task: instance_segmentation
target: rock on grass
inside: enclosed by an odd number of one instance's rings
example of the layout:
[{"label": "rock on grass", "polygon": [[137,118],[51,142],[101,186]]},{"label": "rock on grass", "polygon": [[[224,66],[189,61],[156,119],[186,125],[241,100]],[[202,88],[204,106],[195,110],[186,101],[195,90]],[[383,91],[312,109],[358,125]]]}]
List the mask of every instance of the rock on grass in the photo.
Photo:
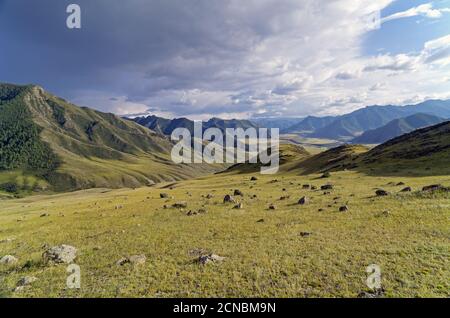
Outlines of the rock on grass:
[{"label": "rock on grass", "polygon": [[204,265],[212,263],[217,263],[221,262],[226,258],[215,254],[210,254],[206,255],[203,255],[199,257],[197,261],[198,261],[199,264]]},{"label": "rock on grass", "polygon": [[75,247],[68,245],[61,245],[59,246],[55,246],[49,249],[43,253],[43,257],[44,263],[53,264],[59,264],[63,263],[68,264],[73,262],[77,255],[77,250]]},{"label": "rock on grass", "polygon": [[19,260],[15,257],[11,255],[6,255],[1,258],[0,259],[0,264],[8,265],[12,265],[17,263],[18,261]]}]

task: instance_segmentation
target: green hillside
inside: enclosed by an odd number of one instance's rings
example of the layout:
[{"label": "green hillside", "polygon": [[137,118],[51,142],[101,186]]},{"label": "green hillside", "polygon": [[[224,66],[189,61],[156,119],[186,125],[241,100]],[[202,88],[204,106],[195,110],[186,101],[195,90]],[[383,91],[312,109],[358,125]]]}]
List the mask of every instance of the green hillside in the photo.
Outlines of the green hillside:
[{"label": "green hillside", "polygon": [[374,148],[360,157],[361,167],[366,171],[372,174],[391,175],[401,174],[416,175],[446,175],[450,174],[450,120],[443,123],[414,131],[391,140],[379,146]]},{"label": "green hillside", "polygon": [[180,180],[213,171],[218,167],[179,165],[173,164],[169,157],[172,144],[167,138],[137,124],[120,118],[112,114],[103,113],[87,108],[80,108],[48,93],[38,86],[20,86],[5,84],[0,86],[1,97],[0,108],[0,183],[9,186],[17,182],[17,176],[36,177],[41,185],[54,191],[62,191],[95,187],[119,188],[153,184],[154,182]]}]

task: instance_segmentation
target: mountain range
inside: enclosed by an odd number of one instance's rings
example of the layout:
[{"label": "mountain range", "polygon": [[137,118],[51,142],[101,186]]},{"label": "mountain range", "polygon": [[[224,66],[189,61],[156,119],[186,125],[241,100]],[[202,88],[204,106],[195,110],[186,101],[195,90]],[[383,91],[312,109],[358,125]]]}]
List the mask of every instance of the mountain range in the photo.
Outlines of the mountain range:
[{"label": "mountain range", "polygon": [[[125,119],[110,113],[104,113],[85,107],[79,107],[47,92],[35,85],[0,84],[0,190],[9,189],[64,191],[91,188],[115,188],[151,185],[163,181],[174,181],[191,178],[220,171],[227,168],[223,165],[190,164],[174,164],[169,155],[174,144],[167,138],[175,128],[184,127],[193,130],[193,121],[183,118],[170,120],[153,116]],[[293,131],[314,131],[309,135],[319,135],[326,132],[327,136],[334,137],[327,130],[337,129],[338,136],[350,138],[352,134],[354,142],[369,143],[379,143],[390,140],[371,150],[361,146],[343,146],[313,156],[304,151],[291,150],[281,154],[283,163],[301,159],[299,166],[304,171],[313,172],[337,169],[349,169],[374,165],[385,173],[391,165],[393,171],[403,170],[407,167],[427,166],[430,170],[439,169],[435,174],[447,169],[450,156],[450,122],[439,123],[450,117],[450,101],[429,101],[413,106],[371,106],[340,117],[307,117],[294,125]],[[257,128],[257,124],[247,120],[225,120],[213,118],[204,123],[204,129],[214,127],[223,130],[227,128]],[[361,131],[365,131],[358,138],[353,137]],[[415,129],[436,124],[441,124],[421,129]],[[367,132],[367,127],[378,127]]]},{"label": "mountain range", "polygon": [[427,114],[419,113],[404,118],[396,119],[381,127],[373,130],[369,130],[365,132],[360,136],[352,140],[352,143],[361,144],[380,144],[394,138],[410,132],[420,128],[431,126],[445,121],[446,119],[435,116]]},{"label": "mountain range", "polygon": [[[176,128],[187,128],[192,135],[194,131],[194,121],[184,118],[167,119],[153,115],[149,115],[151,116],[139,117],[128,119],[137,123],[154,131],[165,135],[170,136]],[[258,125],[248,120],[238,120],[236,119],[226,120],[218,118],[212,118],[207,121],[202,123],[203,131],[209,128],[219,128],[224,134],[227,128],[241,128],[245,130],[249,128],[258,128]]]},{"label": "mountain range", "polygon": [[173,145],[168,138],[131,121],[125,120],[113,114],[100,112],[84,107],[79,107],[44,91],[41,87],[33,85],[24,86],[0,84],[0,183],[7,183],[13,179],[20,179],[23,186],[29,188],[38,187],[61,191],[98,187],[116,188],[125,187],[136,187],[142,185],[151,185],[156,182],[180,180],[216,171],[217,167],[209,165],[178,165],[173,163],[169,155]]},{"label": "mountain range", "polygon": [[450,100],[429,100],[416,105],[400,106],[369,106],[341,116],[331,117],[307,117],[301,122],[283,131],[285,133],[296,133],[300,132],[309,137],[349,141],[363,134],[364,132],[382,127],[393,120],[403,118],[420,113],[427,114],[446,119],[450,117]]}]

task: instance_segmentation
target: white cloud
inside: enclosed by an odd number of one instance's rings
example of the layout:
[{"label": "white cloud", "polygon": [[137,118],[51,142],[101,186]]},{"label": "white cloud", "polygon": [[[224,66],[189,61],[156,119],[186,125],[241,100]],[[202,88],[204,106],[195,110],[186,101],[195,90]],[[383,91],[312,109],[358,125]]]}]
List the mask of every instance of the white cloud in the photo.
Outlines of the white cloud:
[{"label": "white cloud", "polygon": [[444,13],[450,12],[450,8],[434,9],[432,3],[426,3],[428,4],[423,4],[401,12],[395,13],[389,16],[385,17],[381,19],[381,23],[383,23],[394,20],[404,18],[418,16],[423,16],[429,18],[435,19],[437,18],[441,18]]}]

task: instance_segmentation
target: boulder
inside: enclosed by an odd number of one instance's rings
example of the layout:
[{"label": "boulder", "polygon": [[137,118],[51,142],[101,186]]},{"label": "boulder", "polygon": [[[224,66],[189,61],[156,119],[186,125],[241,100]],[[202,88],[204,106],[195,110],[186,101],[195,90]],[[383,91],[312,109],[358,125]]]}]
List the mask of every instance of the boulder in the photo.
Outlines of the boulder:
[{"label": "boulder", "polygon": [[448,191],[449,189],[444,187],[440,184],[433,184],[435,185],[431,185],[423,187],[422,190],[424,192],[444,191]]},{"label": "boulder", "polygon": [[339,209],[339,212],[345,212],[349,211],[349,209],[347,205],[343,206],[342,205]]},{"label": "boulder", "polygon": [[410,187],[406,187],[404,188],[399,192],[411,192],[412,190],[412,188]]},{"label": "boulder", "polygon": [[234,198],[230,195],[227,194],[227,196],[226,194],[223,200],[224,203],[234,203],[236,202]]},{"label": "boulder", "polygon": [[165,198],[169,198],[169,195],[166,193],[160,193],[160,198],[163,198],[161,199]]},{"label": "boulder", "polygon": [[309,203],[309,198],[308,198],[304,196],[305,197],[300,198],[298,202],[299,205],[304,205]]},{"label": "boulder", "polygon": [[380,189],[376,191],[376,196],[388,196],[389,194],[388,192],[382,189]]},{"label": "boulder", "polygon": [[68,245],[61,245],[59,246],[55,246],[49,249],[43,253],[43,258],[45,263],[52,263],[57,264],[64,263],[68,264],[73,262],[77,255],[77,250],[75,247]]},{"label": "boulder", "polygon": [[234,190],[234,196],[243,196],[242,190],[241,192],[239,189],[235,189],[237,190]]},{"label": "boulder", "polygon": [[37,280],[37,278],[33,276],[25,276],[18,281],[17,286],[18,287],[22,286],[26,286],[30,285]]},{"label": "boulder", "polygon": [[12,265],[17,263],[18,261],[19,260],[15,257],[11,255],[6,255],[1,258],[0,259],[0,264],[8,265]]},{"label": "boulder", "polygon": [[200,265],[205,265],[211,263],[217,263],[221,262],[226,258],[215,254],[210,254],[206,255],[201,255],[198,259],[198,263],[202,264]]},{"label": "boulder", "polygon": [[322,186],[321,185],[321,190],[331,190],[333,189],[333,185],[331,184],[327,184]]},{"label": "boulder", "polygon": [[171,206],[174,208],[182,209],[183,208],[187,208],[187,202],[179,202],[175,203]]}]

